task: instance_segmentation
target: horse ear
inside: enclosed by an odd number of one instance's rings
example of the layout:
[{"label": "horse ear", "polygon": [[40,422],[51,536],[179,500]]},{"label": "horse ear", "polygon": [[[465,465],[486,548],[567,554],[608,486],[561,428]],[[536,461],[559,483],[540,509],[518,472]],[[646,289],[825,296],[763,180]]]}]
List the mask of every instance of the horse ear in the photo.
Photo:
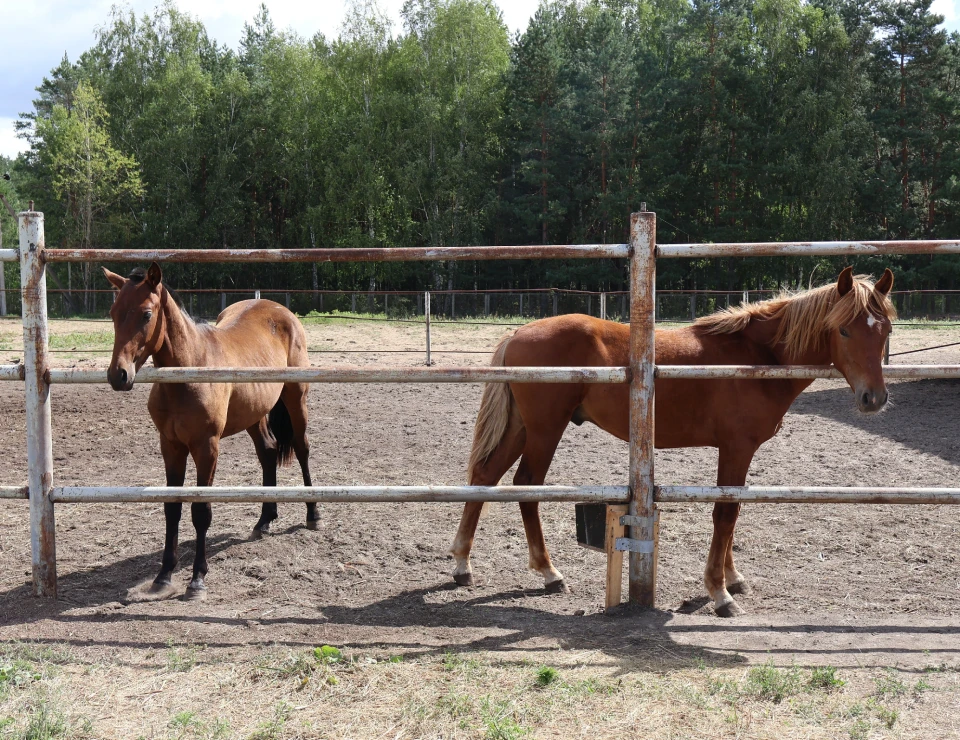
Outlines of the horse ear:
[{"label": "horse ear", "polygon": [[109,282],[118,290],[122,289],[126,281],[122,276],[112,272],[103,266],[102,268],[104,275]]},{"label": "horse ear", "polygon": [[886,268],[881,278],[875,285],[874,290],[880,295],[885,296],[889,293],[893,286],[894,280],[894,276],[892,272],[889,268]]},{"label": "horse ear", "polygon": [[158,263],[154,261],[148,270],[147,275],[147,279],[153,288],[157,288],[160,284],[162,280],[162,272]]},{"label": "horse ear", "polygon": [[853,287],[853,268],[848,265],[841,273],[838,279],[837,288],[838,293],[841,297],[847,295]]}]

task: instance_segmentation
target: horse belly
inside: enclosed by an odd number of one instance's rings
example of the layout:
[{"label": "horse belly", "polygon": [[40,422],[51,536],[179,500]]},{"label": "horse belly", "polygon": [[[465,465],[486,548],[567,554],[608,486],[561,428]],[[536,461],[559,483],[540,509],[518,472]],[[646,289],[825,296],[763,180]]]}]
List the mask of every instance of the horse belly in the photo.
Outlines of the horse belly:
[{"label": "horse belly", "polygon": [[241,384],[232,384],[227,411],[226,422],[222,436],[227,437],[245,430],[258,423],[265,417],[278,401],[284,385],[280,383],[257,383]]}]

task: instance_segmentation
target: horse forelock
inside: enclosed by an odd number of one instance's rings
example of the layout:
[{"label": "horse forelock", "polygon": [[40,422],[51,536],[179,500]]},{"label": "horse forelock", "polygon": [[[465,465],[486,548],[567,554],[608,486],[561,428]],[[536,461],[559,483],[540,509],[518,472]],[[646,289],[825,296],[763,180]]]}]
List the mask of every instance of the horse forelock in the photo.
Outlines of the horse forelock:
[{"label": "horse forelock", "polygon": [[782,343],[788,356],[797,357],[810,350],[819,348],[825,341],[827,333],[856,319],[864,313],[877,319],[892,319],[896,317],[896,310],[888,296],[876,294],[872,279],[863,275],[854,277],[852,289],[844,296],[839,296],[836,283],[793,294],[784,293],[771,300],[729,308],[698,320],[695,325],[712,334],[727,334],[744,330],[753,319],[766,320],[777,319],[781,320],[773,343]]}]

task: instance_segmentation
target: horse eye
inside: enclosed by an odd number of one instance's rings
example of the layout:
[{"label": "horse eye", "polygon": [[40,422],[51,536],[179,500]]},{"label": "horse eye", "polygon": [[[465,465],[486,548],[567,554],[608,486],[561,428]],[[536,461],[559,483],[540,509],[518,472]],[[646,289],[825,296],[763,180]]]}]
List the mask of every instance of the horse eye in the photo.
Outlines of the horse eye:
[{"label": "horse eye", "polygon": [[150,310],[144,312],[143,317],[144,320],[147,321],[152,317],[152,311],[148,311]]},{"label": "horse eye", "polygon": [[849,334],[845,327],[840,327],[839,330],[840,335],[844,337],[849,337]]}]

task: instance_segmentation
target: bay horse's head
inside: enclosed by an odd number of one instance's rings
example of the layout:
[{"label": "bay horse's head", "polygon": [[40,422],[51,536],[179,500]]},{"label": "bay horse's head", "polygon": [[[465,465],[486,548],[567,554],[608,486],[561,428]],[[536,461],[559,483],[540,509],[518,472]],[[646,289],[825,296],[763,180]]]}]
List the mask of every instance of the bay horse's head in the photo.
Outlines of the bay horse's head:
[{"label": "bay horse's head", "polygon": [[163,302],[167,293],[161,288],[162,274],[159,265],[154,261],[146,272],[137,267],[127,279],[104,268],[104,275],[118,292],[110,311],[114,326],[115,340],[111,362],[108,371],[108,380],[113,389],[119,391],[131,391],[136,374],[147,359],[162,347],[164,340]]},{"label": "bay horse's head", "polygon": [[859,411],[867,413],[875,413],[881,410],[889,399],[882,371],[882,360],[885,343],[892,329],[891,320],[896,315],[888,296],[895,279],[890,269],[886,269],[875,285],[863,278],[854,276],[852,268],[847,266],[841,273],[837,281],[835,299],[826,317],[832,363],[843,375],[854,392]]}]

